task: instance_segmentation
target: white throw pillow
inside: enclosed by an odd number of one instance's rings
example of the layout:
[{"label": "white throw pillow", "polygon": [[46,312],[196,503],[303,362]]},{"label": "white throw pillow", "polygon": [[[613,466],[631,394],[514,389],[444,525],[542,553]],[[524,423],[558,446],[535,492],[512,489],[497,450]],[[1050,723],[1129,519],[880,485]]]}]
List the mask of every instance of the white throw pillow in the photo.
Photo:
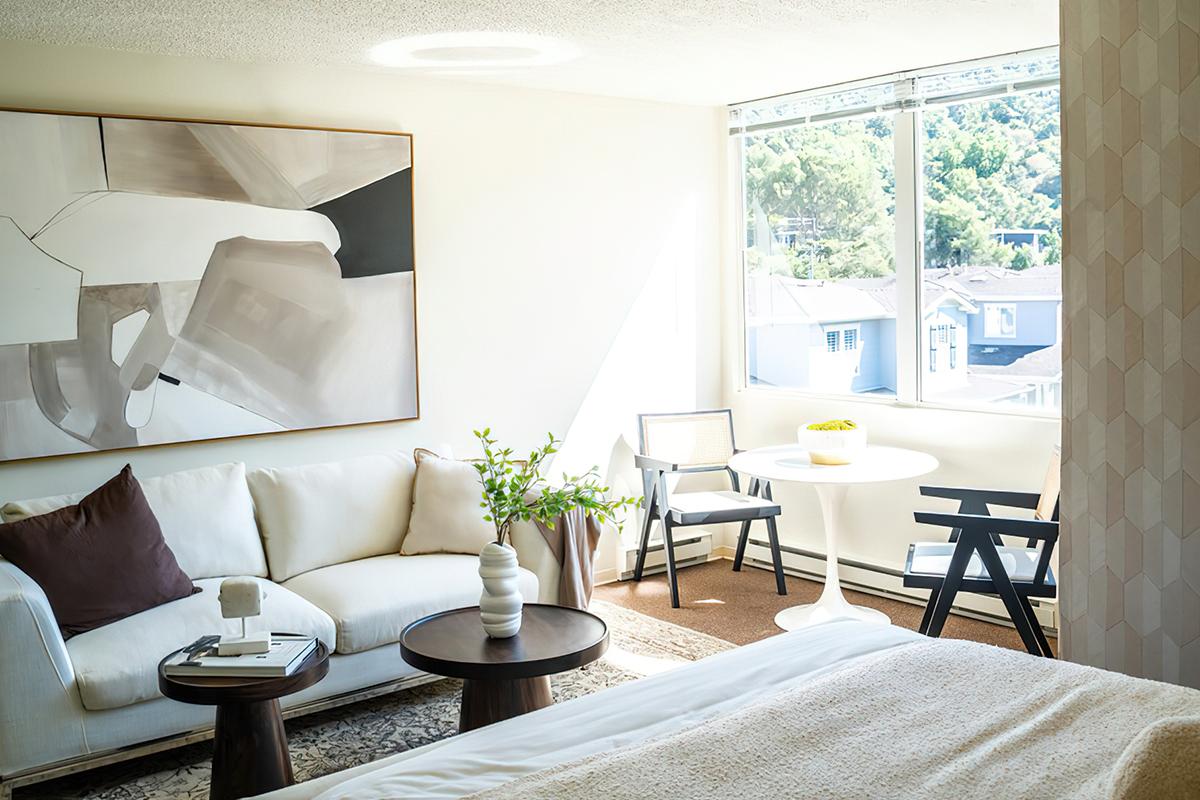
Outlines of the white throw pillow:
[{"label": "white throw pillow", "polygon": [[[139,480],[144,494],[161,527],[164,539],[174,554],[181,569],[193,580],[234,575],[266,577],[267,565],[255,520],[253,503],[248,489],[244,464],[232,463],[185,471]],[[87,493],[78,493],[9,503],[0,508],[0,519],[7,522],[47,513],[79,502]]]},{"label": "white throw pillow", "polygon": [[482,489],[478,473],[471,463],[442,458],[428,451],[420,450],[415,452],[416,464],[411,522],[400,551],[401,555],[416,555],[434,553],[456,553],[477,555],[488,542],[496,540],[494,525],[483,519],[484,511],[481,507]]},{"label": "white throw pillow", "polygon": [[257,511],[271,576],[277,582],[319,567],[397,552],[408,526],[412,502],[414,463],[407,455],[398,453],[358,457],[337,462],[279,469],[261,469],[250,473],[247,478]]}]

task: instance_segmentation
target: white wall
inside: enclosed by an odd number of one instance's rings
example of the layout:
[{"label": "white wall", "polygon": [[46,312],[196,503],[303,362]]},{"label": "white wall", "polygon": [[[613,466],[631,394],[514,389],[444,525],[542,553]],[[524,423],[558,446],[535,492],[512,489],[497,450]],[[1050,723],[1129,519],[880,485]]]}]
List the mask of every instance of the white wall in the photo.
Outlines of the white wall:
[{"label": "white wall", "polygon": [[[253,465],[306,463],[360,453],[450,442],[459,455],[475,452],[470,429],[489,424],[502,439],[524,449],[548,432],[571,433],[559,464],[573,469],[599,464],[607,471],[611,454],[629,455],[620,435],[632,431],[635,411],[712,405],[719,401],[719,226],[722,110],[399,77],[382,72],[242,65],[0,41],[0,106],[91,112],[209,118],[413,132],[421,406],[420,421],[0,464],[0,499],[93,488],[129,461],[145,476],[222,461],[241,460]],[[616,552],[609,536],[600,567],[608,567]],[[652,336],[660,345],[652,365],[644,348]]]}]

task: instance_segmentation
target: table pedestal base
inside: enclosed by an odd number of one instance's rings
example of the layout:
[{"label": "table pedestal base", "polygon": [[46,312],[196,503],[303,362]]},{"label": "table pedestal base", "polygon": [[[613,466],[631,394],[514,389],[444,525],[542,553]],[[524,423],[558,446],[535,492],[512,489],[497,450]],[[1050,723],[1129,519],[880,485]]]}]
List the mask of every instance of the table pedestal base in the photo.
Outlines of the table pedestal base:
[{"label": "table pedestal base", "polygon": [[838,543],[840,536],[840,527],[847,486],[839,484],[816,484],[816,489],[821,506],[825,529],[826,551],[826,579],[821,595],[816,603],[792,607],[779,612],[775,618],[775,625],[788,631],[838,618],[848,618],[883,624],[890,624],[890,618],[880,611],[850,604],[841,592],[838,571]]},{"label": "table pedestal base", "polygon": [[874,609],[848,604],[829,604],[818,602],[818,603],[795,606],[783,610],[775,616],[774,621],[779,628],[789,631],[839,618],[849,618],[884,624],[890,623],[890,618],[884,613]]},{"label": "table pedestal base", "polygon": [[470,679],[464,680],[460,711],[459,732],[464,732],[549,706],[553,703],[549,677],[542,676],[533,678],[492,680]]},{"label": "table pedestal base", "polygon": [[258,795],[292,785],[294,777],[278,699],[261,701],[221,704],[216,709],[210,800],[232,800]]}]

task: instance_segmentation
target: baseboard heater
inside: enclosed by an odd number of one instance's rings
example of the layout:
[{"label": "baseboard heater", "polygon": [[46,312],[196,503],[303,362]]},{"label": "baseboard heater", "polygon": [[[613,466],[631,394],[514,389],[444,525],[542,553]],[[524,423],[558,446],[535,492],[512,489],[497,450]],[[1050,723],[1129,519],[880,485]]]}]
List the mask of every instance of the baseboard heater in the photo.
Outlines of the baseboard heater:
[{"label": "baseboard heater", "polygon": [[[711,533],[703,532],[675,538],[675,566],[679,568],[707,562],[710,558],[712,552]],[[656,541],[652,538],[648,548],[643,574],[648,575],[664,573],[666,568],[664,545],[661,540]],[[619,580],[627,580],[633,577],[637,554],[636,549],[625,551],[624,561],[619,576]]]},{"label": "baseboard heater", "polygon": [[[927,600],[926,592],[917,594],[903,587],[901,570],[839,556],[838,565],[847,569],[838,571],[840,583],[847,588],[912,604],[924,606]],[[798,577],[824,582],[826,557],[823,553],[781,544],[785,573]],[[1000,600],[985,596],[960,593],[951,611],[963,616],[1013,626]],[[767,570],[773,569],[768,541],[750,538],[744,564]],[[1056,604],[1041,602],[1031,597],[1030,602],[1042,628],[1053,635],[1057,635],[1057,609]]]}]

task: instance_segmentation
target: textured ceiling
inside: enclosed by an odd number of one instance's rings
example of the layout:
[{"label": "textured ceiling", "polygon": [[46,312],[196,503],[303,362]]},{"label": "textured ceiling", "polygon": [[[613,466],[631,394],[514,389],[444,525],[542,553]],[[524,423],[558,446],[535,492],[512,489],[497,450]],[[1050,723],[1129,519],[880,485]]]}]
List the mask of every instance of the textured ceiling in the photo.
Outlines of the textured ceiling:
[{"label": "textured ceiling", "polygon": [[108,48],[128,51],[263,63],[370,66],[365,52],[379,42],[404,36],[447,31],[489,30],[514,31],[564,37],[584,51],[580,59],[564,65],[461,74],[466,80],[703,104],[722,104],[905,69],[1053,44],[1058,38],[1058,0],[572,0],[567,2],[482,0],[433,0],[418,3],[377,0],[0,0],[0,38]]}]

